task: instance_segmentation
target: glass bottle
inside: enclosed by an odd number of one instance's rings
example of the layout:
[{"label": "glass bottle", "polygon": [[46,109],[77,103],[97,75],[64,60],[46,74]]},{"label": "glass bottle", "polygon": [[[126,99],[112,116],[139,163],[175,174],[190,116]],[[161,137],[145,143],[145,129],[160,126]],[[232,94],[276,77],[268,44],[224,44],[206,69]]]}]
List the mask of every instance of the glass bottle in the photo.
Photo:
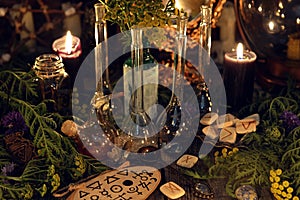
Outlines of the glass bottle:
[{"label": "glass bottle", "polygon": [[144,59],[143,58],[144,54],[142,37],[143,33],[142,29],[131,29],[131,34],[132,38],[131,45],[131,55],[132,67],[129,73],[131,73],[131,80],[132,92],[130,96],[129,107],[129,115],[124,119],[123,129],[126,134],[130,136],[129,141],[126,142],[124,149],[130,152],[139,153],[145,153],[155,151],[158,147],[158,140],[156,128],[152,120],[147,113],[145,109],[144,92],[145,92],[144,85],[144,81],[146,73],[143,72],[145,68],[143,63]]},{"label": "glass bottle", "polygon": [[210,6],[206,5],[201,5],[200,9],[201,21],[199,26],[200,36],[199,41],[200,45],[198,55],[199,60],[198,65],[198,71],[199,73],[198,78],[194,83],[197,94],[199,104],[200,114],[201,117],[207,113],[211,111],[212,104],[211,101],[209,91],[207,84],[204,79],[205,70],[204,69],[210,65],[211,43],[211,23],[212,9]]},{"label": "glass bottle", "polygon": [[36,58],[34,64],[33,69],[37,77],[37,81],[39,82],[42,100],[48,100],[46,99],[55,100],[51,103],[50,101],[47,105],[50,110],[57,111],[63,114],[67,113],[70,103],[70,79],[64,68],[64,65],[61,57],[55,54],[42,54]]}]

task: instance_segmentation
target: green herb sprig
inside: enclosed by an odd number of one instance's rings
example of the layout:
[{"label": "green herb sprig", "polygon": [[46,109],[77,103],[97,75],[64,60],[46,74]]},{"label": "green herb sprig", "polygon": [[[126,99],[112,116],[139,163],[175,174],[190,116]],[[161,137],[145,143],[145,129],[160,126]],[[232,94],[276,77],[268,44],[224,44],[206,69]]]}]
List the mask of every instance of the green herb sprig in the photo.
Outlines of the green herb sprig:
[{"label": "green herb sprig", "polygon": [[18,163],[6,149],[4,141],[4,130],[0,136],[0,167],[3,171],[0,175],[0,199],[53,199],[52,193],[65,186],[87,176],[104,171],[108,168],[98,161],[77,151],[74,141],[67,137],[59,133],[60,126],[65,118],[57,113],[49,112],[47,109],[46,102],[31,102],[37,99],[37,84],[33,81],[36,77],[32,71],[27,71],[19,69],[10,70],[4,67],[0,69],[0,99],[1,105],[0,114],[2,116],[11,111],[17,111],[22,115],[26,124],[29,128],[27,134],[35,149],[36,155],[27,163]]}]

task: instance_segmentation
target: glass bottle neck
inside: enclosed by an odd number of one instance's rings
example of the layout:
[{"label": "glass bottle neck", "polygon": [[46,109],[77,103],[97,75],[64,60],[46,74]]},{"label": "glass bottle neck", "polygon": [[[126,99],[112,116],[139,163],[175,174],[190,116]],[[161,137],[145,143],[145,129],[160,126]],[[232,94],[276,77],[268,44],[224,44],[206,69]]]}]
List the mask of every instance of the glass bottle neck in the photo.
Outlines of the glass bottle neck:
[{"label": "glass bottle neck", "polygon": [[201,21],[200,24],[200,46],[206,50],[210,57],[211,49],[211,22],[212,12],[212,8],[207,5],[202,5],[200,8]]},{"label": "glass bottle neck", "polygon": [[104,5],[100,3],[96,3],[94,6],[95,12],[95,34],[96,46],[105,40],[106,40],[107,36],[107,32],[106,21],[104,17],[106,12],[105,7]]},{"label": "glass bottle neck", "polygon": [[187,22],[188,20],[186,16],[179,16],[177,19],[177,31],[175,52],[174,59],[174,64],[175,68],[173,76],[173,87],[172,89],[178,97],[180,99],[182,99],[182,91],[184,72],[185,67],[186,59],[185,61],[186,55],[186,49],[187,37],[186,33],[187,27]]},{"label": "glass bottle neck", "polygon": [[142,30],[140,29],[131,29],[131,38],[132,36],[131,45],[131,50],[132,70],[133,76],[132,80],[133,92],[133,98],[132,111],[135,112],[143,112],[144,110],[144,105],[143,98],[144,100],[143,87],[143,49]]},{"label": "glass bottle neck", "polygon": [[178,16],[177,23],[177,33],[179,37],[186,37],[187,26],[188,18],[185,16]]},{"label": "glass bottle neck", "polygon": [[66,74],[65,70],[64,69],[64,65],[60,56],[53,54],[44,54],[36,58],[33,68],[33,69],[38,77],[42,79],[46,79],[55,78],[61,76],[65,76]]}]

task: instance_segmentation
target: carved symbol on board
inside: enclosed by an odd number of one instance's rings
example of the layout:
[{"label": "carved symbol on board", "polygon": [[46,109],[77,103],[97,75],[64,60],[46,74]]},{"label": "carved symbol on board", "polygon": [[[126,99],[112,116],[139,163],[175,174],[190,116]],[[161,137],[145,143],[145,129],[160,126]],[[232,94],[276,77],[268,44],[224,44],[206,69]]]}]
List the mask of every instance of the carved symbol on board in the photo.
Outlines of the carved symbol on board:
[{"label": "carved symbol on board", "polygon": [[102,185],[100,182],[101,181],[96,181],[86,186],[86,188],[89,188],[93,190],[98,189],[100,190]]},{"label": "carved symbol on board", "polygon": [[180,191],[180,188],[179,188],[175,185],[170,182],[169,183],[166,188],[173,193],[177,192],[175,191]]},{"label": "carved symbol on board", "polygon": [[137,186],[135,187],[130,187],[128,191],[126,192],[131,193],[137,193],[138,195],[142,195],[143,193],[139,191],[139,187]]},{"label": "carved symbol on board", "polygon": [[90,194],[90,193],[83,191],[79,191],[79,197],[82,198]]},{"label": "carved symbol on board", "polygon": [[114,185],[112,186],[111,186],[110,190],[114,193],[118,193],[122,191],[123,190],[122,186],[118,185]]},{"label": "carved symbol on board", "polygon": [[[139,176],[142,181],[147,181],[148,179],[148,175],[149,177],[151,173],[149,173],[146,171],[145,173],[144,169],[141,173],[138,173],[134,171],[131,172],[136,175],[131,177],[135,179],[137,179]],[[142,175],[145,174],[147,175]]]},{"label": "carved symbol on board", "polygon": [[149,188],[148,185],[149,185],[152,183],[150,182],[147,183],[140,181],[140,184],[137,186],[141,186],[142,188],[146,188],[149,192]]},{"label": "carved symbol on board", "polygon": [[124,182],[123,180],[123,185],[125,186],[129,186],[133,185],[133,181],[129,180],[125,180]]},{"label": "carved symbol on board", "polygon": [[117,174],[125,176],[128,176],[128,169],[124,169],[124,170],[119,171]]},{"label": "carved symbol on board", "polygon": [[106,196],[107,197],[112,198],[112,197],[106,189],[102,189],[104,190],[100,192],[102,196]]},{"label": "carved symbol on board", "polygon": [[115,177],[115,175],[112,176],[107,176],[105,180],[103,180],[107,182],[107,184],[110,184],[120,179],[121,178]]},{"label": "carved symbol on board", "polygon": [[114,200],[131,200],[132,198],[133,197],[129,197],[128,199],[124,197],[126,194],[127,193],[124,193],[113,199]]}]

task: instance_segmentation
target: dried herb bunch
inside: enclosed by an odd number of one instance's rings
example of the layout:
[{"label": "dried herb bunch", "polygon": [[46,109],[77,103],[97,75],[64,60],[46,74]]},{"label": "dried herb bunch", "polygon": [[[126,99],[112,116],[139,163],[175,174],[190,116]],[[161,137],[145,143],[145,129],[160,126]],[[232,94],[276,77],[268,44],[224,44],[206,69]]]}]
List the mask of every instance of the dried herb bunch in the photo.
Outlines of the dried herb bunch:
[{"label": "dried herb bunch", "polygon": [[[141,1],[131,0],[125,1],[119,0],[107,1],[107,3],[101,0],[99,1],[106,6],[107,13],[106,11],[105,19],[109,21],[118,25],[120,29],[124,34],[124,39],[125,47],[130,45],[126,44],[130,41],[130,36],[127,31],[131,29],[140,28],[147,28],[147,31],[145,31],[145,38],[149,42],[160,46],[163,42],[167,40],[167,32],[163,28],[171,25],[171,19],[178,10],[175,9],[175,0],[169,0],[164,6],[163,1],[159,0],[151,0]],[[157,29],[150,29],[155,28]]]},{"label": "dried herb bunch", "polygon": [[170,23],[170,16],[173,11],[174,13],[174,0],[169,0],[166,7],[161,0],[150,0],[142,1],[130,0],[126,1],[118,0],[109,1],[106,3],[101,0],[99,1],[104,4],[107,8],[106,19],[119,25],[122,31],[128,30],[132,28],[141,27],[163,27]]}]

